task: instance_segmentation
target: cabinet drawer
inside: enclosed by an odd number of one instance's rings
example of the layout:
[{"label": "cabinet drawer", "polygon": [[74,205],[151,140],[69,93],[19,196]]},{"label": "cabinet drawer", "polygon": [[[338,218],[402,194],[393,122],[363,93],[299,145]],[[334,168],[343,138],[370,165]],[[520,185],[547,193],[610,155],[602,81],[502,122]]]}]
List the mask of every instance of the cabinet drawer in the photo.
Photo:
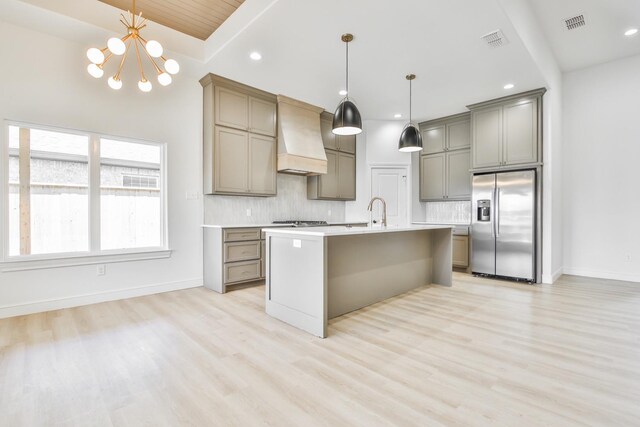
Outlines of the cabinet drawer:
[{"label": "cabinet drawer", "polygon": [[241,229],[224,229],[224,242],[238,241],[260,240],[260,228],[243,228]]},{"label": "cabinet drawer", "polygon": [[259,280],[261,273],[261,262],[258,258],[257,260],[240,262],[230,263],[224,265],[224,282],[228,284],[238,282],[254,280]]},{"label": "cabinet drawer", "polygon": [[251,242],[236,242],[224,243],[224,262],[229,262],[251,260],[260,258],[260,241],[255,241]]}]

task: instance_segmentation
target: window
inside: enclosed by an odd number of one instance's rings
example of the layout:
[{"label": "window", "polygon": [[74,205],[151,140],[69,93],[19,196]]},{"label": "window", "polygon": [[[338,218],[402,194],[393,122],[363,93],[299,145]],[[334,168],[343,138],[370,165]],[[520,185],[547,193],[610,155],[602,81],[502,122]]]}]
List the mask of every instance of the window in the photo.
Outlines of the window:
[{"label": "window", "polygon": [[97,255],[121,250],[165,248],[165,209],[163,189],[163,175],[164,151],[162,145],[119,139],[88,133],[43,128],[13,124],[8,125],[8,204],[5,212],[8,224],[8,242],[4,252],[10,257],[78,255]]}]

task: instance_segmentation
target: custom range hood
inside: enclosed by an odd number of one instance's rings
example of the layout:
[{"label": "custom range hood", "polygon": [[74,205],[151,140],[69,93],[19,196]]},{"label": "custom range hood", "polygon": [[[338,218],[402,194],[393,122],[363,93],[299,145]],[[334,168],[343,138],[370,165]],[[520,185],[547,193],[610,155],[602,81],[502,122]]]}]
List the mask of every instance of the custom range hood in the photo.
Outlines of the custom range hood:
[{"label": "custom range hood", "polygon": [[322,140],[320,125],[320,115],[324,109],[278,94],[278,149],[277,168],[278,172],[302,175],[318,175],[327,173],[327,161]]}]

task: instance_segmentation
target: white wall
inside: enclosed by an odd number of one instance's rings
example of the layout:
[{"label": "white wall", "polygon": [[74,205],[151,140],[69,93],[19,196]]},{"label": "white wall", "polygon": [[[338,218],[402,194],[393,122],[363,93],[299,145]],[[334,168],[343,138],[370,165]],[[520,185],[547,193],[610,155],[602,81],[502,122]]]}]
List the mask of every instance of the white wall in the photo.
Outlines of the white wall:
[{"label": "white wall", "polygon": [[[369,214],[367,210],[367,206],[371,197],[371,166],[408,166],[409,176],[411,176],[412,154],[398,152],[398,141],[405,122],[398,121],[364,120],[363,125],[363,132],[357,137],[357,174],[356,201],[346,203],[346,210],[345,215],[347,221],[369,221]],[[413,208],[409,205],[406,210],[411,214]],[[409,199],[414,200],[413,196]]]},{"label": "white wall", "polygon": [[105,79],[98,81],[86,74],[87,61],[84,55],[87,46],[0,21],[0,52],[2,56],[0,71],[0,118],[97,132],[167,143],[168,161],[168,207],[169,243],[173,253],[169,259],[109,264],[105,276],[97,277],[95,265],[5,273],[0,273],[0,317],[132,295],[202,285],[201,231],[202,211],[201,200],[185,200],[185,192],[201,193],[202,90],[196,76],[190,76],[185,70],[175,77],[173,85],[166,88],[155,87],[150,94],[139,93],[133,76],[128,76],[124,87],[116,92],[107,87]]},{"label": "white wall", "polygon": [[565,74],[564,79],[564,121],[565,141],[563,155],[564,159],[564,273],[640,282],[640,222],[638,218],[640,211],[640,104],[637,99],[640,92],[640,55]]},{"label": "white wall", "polygon": [[543,168],[542,259],[542,279],[544,283],[552,283],[563,273],[562,194],[562,147],[563,141],[562,74],[548,42],[532,8],[529,0],[498,0],[503,10],[509,18],[521,39],[546,81],[547,92],[543,99]]}]

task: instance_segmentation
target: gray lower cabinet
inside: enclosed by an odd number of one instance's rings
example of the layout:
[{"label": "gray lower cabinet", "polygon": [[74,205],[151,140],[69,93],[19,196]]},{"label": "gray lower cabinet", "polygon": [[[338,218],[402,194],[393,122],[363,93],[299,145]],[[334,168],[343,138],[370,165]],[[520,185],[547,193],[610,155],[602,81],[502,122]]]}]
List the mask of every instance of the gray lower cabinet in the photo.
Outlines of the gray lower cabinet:
[{"label": "gray lower cabinet", "polygon": [[469,106],[471,113],[472,156],[471,157],[472,169],[492,169],[510,166],[538,165],[542,158],[541,129],[541,111],[542,99],[545,89],[532,91]]},{"label": "gray lower cabinet", "polygon": [[471,196],[471,177],[469,171],[469,161],[470,151],[467,149],[420,156],[420,200],[425,201],[458,200],[468,200]]},{"label": "gray lower cabinet", "polygon": [[355,200],[356,196],[356,159],[354,154],[345,153],[332,150],[325,150],[327,161],[327,173],[320,175],[307,177],[307,195],[308,199],[317,200]]},{"label": "gray lower cabinet", "polygon": [[266,196],[275,196],[277,171],[276,158],[276,96],[221,77],[210,74],[200,80],[204,91],[203,174],[204,194]]},{"label": "gray lower cabinet", "polygon": [[452,263],[454,267],[463,268],[467,268],[469,265],[469,240],[468,236],[461,236],[453,235],[452,238]]},{"label": "gray lower cabinet", "polygon": [[236,228],[204,227],[204,284],[207,288],[224,294],[231,286],[257,281],[264,278],[264,267],[265,245],[260,228]]}]

